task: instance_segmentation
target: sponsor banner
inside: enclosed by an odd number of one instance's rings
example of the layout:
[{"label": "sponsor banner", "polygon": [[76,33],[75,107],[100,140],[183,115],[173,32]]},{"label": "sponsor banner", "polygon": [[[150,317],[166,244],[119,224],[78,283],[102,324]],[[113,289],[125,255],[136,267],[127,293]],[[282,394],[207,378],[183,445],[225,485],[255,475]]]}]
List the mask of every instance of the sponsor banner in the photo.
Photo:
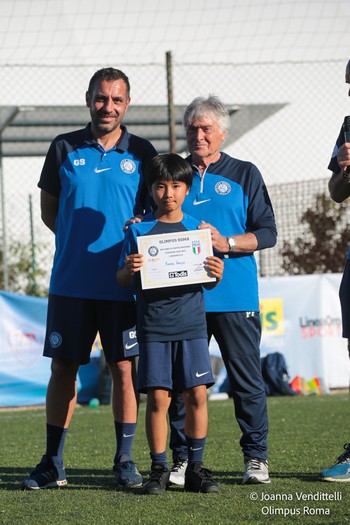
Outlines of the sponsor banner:
[{"label": "sponsor banner", "polygon": [[[0,407],[11,406],[24,406],[45,404],[47,386],[50,376],[51,359],[42,356],[45,334],[47,307],[47,299],[9,293],[0,291]],[[77,380],[78,393],[82,393],[90,380],[86,373],[83,380],[78,375]],[[91,358],[99,358],[101,353],[101,343],[97,337],[92,349]],[[91,368],[88,366],[79,368],[82,370]]]},{"label": "sponsor banner", "polygon": [[0,292],[0,406],[18,406],[44,404],[47,385],[50,375],[50,368],[51,360],[43,357],[42,352],[45,333],[45,328],[47,305],[47,300],[45,299]]},{"label": "sponsor banner", "polygon": [[349,360],[347,348],[347,340],[342,338],[341,313],[339,297],[339,288],[342,274],[325,274],[323,275],[308,275],[288,277],[261,278],[259,282],[260,294],[260,306],[262,325],[261,355],[277,351],[284,354],[288,367],[290,377],[301,376],[307,380],[317,377],[321,379],[321,383],[326,389],[333,388],[343,388],[349,386]]},{"label": "sponsor banner", "polygon": [[[290,377],[301,376],[307,380],[318,377],[325,388],[346,388],[349,384],[349,375],[350,371],[346,340],[341,337],[341,316],[338,292],[342,274],[326,274],[288,277],[260,278],[259,282],[260,292],[260,311],[262,327],[261,356],[278,351],[284,354],[288,367]],[[0,291],[0,406],[19,406],[44,404],[47,386],[50,375],[51,360],[43,357],[42,352],[45,334],[47,299],[18,295]],[[82,367],[78,379],[78,389],[83,394],[85,377],[91,367]],[[91,356],[93,363],[101,356],[101,344],[97,337]],[[217,343],[214,339],[210,345],[210,351],[213,356],[221,356]],[[97,372],[89,379],[90,383],[99,379]]]}]

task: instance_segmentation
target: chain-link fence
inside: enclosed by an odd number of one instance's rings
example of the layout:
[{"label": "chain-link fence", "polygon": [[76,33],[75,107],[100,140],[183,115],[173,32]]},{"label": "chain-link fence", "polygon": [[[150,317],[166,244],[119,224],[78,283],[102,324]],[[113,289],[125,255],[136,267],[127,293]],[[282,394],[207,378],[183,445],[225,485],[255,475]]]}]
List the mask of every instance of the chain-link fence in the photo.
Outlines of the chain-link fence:
[{"label": "chain-link fence", "polygon": [[[308,234],[308,225],[301,221],[303,215],[308,209],[317,207],[317,194],[328,194],[327,184],[330,174],[326,168],[344,116],[350,109],[343,82],[345,65],[343,60],[311,63],[249,64],[173,64],[173,90],[175,107],[182,108],[198,95],[217,94],[232,110],[232,126],[224,148],[230,155],[256,163],[263,175],[274,207],[279,233],[278,245],[257,255],[261,275],[270,276],[298,272],[298,267],[286,269],[282,253],[285,241],[292,243]],[[51,126],[43,128],[36,140],[42,156],[26,156],[25,151],[16,155],[22,146],[18,140],[21,135],[20,126],[8,126],[2,120],[1,153],[1,227],[0,251],[1,259],[0,288],[4,288],[4,260],[9,275],[7,288],[11,291],[30,293],[46,293],[54,247],[53,237],[40,220],[39,190],[37,184],[47,147],[54,136],[68,129],[65,125],[56,123],[53,111],[51,118]],[[46,118],[50,124],[50,106],[72,106],[84,108],[85,92],[90,78],[95,71],[105,65],[112,65],[124,70],[130,78],[133,115],[137,115],[139,106],[148,107],[154,121],[163,116],[167,101],[167,75],[165,65],[125,65],[111,62],[107,64],[85,67],[36,67],[4,66],[0,78],[0,90],[4,95],[1,102],[2,110],[15,107],[31,112],[30,120],[35,121],[39,107],[47,107]],[[140,123],[131,120],[128,129],[153,140],[158,133],[156,127],[140,128]],[[176,125],[178,151],[185,155],[181,118]],[[87,109],[80,127],[90,120]],[[339,257],[345,257],[346,248],[344,244]],[[27,125],[27,141],[33,132]],[[317,219],[322,221],[322,208]],[[8,150],[12,139],[12,151]]]}]

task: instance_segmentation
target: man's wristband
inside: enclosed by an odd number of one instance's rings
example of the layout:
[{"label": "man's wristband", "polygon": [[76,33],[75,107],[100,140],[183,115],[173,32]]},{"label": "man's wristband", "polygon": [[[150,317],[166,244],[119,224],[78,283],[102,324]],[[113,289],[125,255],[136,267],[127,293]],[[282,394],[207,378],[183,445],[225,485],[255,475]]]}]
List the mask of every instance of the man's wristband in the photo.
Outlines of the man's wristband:
[{"label": "man's wristband", "polygon": [[345,170],[346,171],[341,171],[341,174],[344,180],[348,183],[350,183],[350,172],[349,172]]}]

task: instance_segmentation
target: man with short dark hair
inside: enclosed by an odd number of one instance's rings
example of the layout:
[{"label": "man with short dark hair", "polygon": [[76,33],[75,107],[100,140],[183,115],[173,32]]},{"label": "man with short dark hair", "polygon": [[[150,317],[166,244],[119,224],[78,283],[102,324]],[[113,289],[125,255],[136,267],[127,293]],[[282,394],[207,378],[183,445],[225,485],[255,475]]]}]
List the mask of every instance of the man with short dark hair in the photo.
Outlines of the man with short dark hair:
[{"label": "man with short dark hair", "polygon": [[86,128],[58,136],[49,148],[38,185],[41,190],[41,210],[43,223],[55,234],[56,247],[51,278],[44,355],[52,359],[51,377],[48,385],[46,403],[47,432],[46,451],[39,464],[22,484],[22,489],[41,489],[67,485],[62,454],[66,435],[76,404],[76,377],[80,364],[88,364],[93,341],[99,331],[105,357],[112,377],[113,387],[112,402],[117,445],[113,468],[118,485],[125,487],[141,486],[142,478],[131,458],[131,447],[136,428],[137,412],[137,400],[133,383],[134,359],[127,349],[134,345],[123,345],[123,337],[127,338],[135,323],[135,310],[133,290],[118,285],[115,275],[124,234],[123,229],[126,218],[148,210],[143,175],[144,165],[157,153],[150,142],[129,133],[122,122],[130,102],[130,87],[128,78],[120,69],[104,68],[92,75],[86,95],[86,104],[90,111],[91,121]]}]

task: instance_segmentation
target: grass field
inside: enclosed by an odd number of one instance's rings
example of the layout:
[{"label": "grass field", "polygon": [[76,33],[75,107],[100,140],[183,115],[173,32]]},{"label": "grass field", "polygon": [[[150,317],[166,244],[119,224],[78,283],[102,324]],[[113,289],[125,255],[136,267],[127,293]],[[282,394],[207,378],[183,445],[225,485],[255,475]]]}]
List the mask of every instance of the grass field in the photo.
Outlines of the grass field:
[{"label": "grass field", "polygon": [[[62,525],[101,525],[155,525],[178,524],[185,525],[268,524],[323,524],[336,525],[350,522],[350,483],[323,483],[317,480],[320,469],[330,466],[341,451],[345,441],[350,440],[349,396],[344,394],[322,396],[269,398],[269,444],[271,484],[262,486],[242,486],[241,481],[243,463],[239,445],[240,432],[233,415],[232,400],[209,402],[210,425],[205,456],[205,465],[212,469],[221,486],[221,494],[186,494],[179,488],[171,487],[164,496],[141,496],[136,492],[124,492],[116,489],[111,469],[115,448],[114,433],[110,406],[95,409],[80,407],[76,410],[66,442],[65,457],[68,486],[58,490],[34,491],[19,491],[19,484],[41,457],[45,446],[45,414],[43,409],[0,412],[0,523],[5,525]],[[140,418],[134,446],[134,458],[145,477],[149,468],[149,456],[144,431],[145,403],[140,405]]]}]

